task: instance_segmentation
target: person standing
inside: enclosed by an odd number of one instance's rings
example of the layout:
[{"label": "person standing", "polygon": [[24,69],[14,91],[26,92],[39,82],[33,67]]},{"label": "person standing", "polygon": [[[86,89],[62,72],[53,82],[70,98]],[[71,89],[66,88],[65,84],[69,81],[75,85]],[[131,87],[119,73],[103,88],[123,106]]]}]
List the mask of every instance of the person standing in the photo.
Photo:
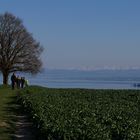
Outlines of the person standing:
[{"label": "person standing", "polygon": [[25,80],[25,78],[23,77],[21,77],[21,88],[24,88]]},{"label": "person standing", "polygon": [[17,88],[19,89],[21,84],[21,79],[18,75],[16,79]]},{"label": "person standing", "polygon": [[28,87],[29,86],[29,82],[26,78],[25,80],[25,86]]},{"label": "person standing", "polygon": [[13,73],[11,77],[11,82],[13,91],[15,89],[15,85],[16,79],[15,73]]}]

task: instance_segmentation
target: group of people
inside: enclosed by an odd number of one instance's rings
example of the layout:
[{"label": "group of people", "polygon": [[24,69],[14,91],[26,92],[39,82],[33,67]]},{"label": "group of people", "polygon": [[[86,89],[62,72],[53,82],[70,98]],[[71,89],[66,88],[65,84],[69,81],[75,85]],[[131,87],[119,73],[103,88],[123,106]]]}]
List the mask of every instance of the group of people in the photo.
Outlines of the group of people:
[{"label": "group of people", "polygon": [[20,77],[15,75],[15,73],[13,73],[11,77],[11,81],[12,89],[15,89],[16,86],[19,90],[19,88],[25,88],[23,87],[28,86],[28,80],[25,80],[25,77]]}]

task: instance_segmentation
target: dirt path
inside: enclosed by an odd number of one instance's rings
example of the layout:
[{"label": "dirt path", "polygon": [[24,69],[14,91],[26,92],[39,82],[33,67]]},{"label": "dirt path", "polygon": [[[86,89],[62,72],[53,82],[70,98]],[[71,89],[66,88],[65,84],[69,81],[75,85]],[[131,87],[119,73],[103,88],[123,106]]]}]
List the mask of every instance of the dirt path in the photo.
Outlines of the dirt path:
[{"label": "dirt path", "polygon": [[0,140],[34,140],[36,139],[35,136],[36,133],[32,131],[34,130],[32,126],[32,124],[29,118],[28,119],[28,114],[23,111],[22,106],[18,103],[17,98],[17,94],[14,92],[17,92],[8,87],[4,87],[0,86]]},{"label": "dirt path", "polygon": [[18,106],[18,110],[16,114],[16,120],[18,120],[14,123],[16,123],[16,130],[14,135],[14,139],[17,140],[35,140],[35,136],[32,134],[34,133],[33,130],[33,124],[29,119],[29,118],[25,112],[23,111],[22,113],[21,107],[20,105],[16,105]]},{"label": "dirt path", "polygon": [[35,137],[33,135],[32,123],[30,122],[28,117],[26,115],[22,114],[21,114],[17,116],[16,129],[15,136],[15,140],[35,140]]},{"label": "dirt path", "polygon": [[19,105],[16,101],[16,97],[14,100],[16,102],[12,102],[8,104],[8,108],[8,109],[5,109],[8,110],[9,109],[9,111],[12,112],[12,116],[11,114],[9,118],[13,119],[12,118],[16,121],[14,121],[15,131],[13,134],[11,134],[12,139],[15,140],[33,140],[37,139],[35,137],[35,133],[33,128],[33,124],[30,120],[27,113],[26,114],[22,107],[23,106]]}]

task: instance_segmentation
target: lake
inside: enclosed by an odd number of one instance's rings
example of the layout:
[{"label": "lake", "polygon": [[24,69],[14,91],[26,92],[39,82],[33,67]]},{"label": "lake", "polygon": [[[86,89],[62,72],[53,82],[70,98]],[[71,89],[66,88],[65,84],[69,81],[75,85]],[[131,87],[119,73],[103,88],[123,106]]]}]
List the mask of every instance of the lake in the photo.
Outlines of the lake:
[{"label": "lake", "polygon": [[[39,74],[35,76],[33,76],[28,74],[16,73],[16,75],[25,76],[27,80],[28,79],[30,84],[33,85],[39,85],[52,88],[79,88],[98,89],[139,89],[139,87],[135,87],[134,84],[140,84],[140,70],[95,70],[91,71],[77,70],[52,70],[48,69]],[[1,84],[2,82],[2,76],[0,76]],[[10,79],[9,82],[10,84]]]}]

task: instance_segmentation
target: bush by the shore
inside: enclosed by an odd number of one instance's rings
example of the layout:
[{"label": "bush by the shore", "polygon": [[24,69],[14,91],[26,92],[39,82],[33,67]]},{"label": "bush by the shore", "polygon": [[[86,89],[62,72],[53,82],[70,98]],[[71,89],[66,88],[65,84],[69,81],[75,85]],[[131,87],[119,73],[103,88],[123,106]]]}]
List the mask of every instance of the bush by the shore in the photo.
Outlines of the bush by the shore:
[{"label": "bush by the shore", "polygon": [[140,138],[140,90],[97,90],[75,89],[52,89],[40,87],[30,87],[20,91],[19,98],[20,101],[23,105],[25,109],[29,111],[32,118],[35,124],[35,127],[39,129],[40,135],[40,139],[43,140],[49,139],[66,140],[78,140],[80,139],[87,140],[139,140]]}]

